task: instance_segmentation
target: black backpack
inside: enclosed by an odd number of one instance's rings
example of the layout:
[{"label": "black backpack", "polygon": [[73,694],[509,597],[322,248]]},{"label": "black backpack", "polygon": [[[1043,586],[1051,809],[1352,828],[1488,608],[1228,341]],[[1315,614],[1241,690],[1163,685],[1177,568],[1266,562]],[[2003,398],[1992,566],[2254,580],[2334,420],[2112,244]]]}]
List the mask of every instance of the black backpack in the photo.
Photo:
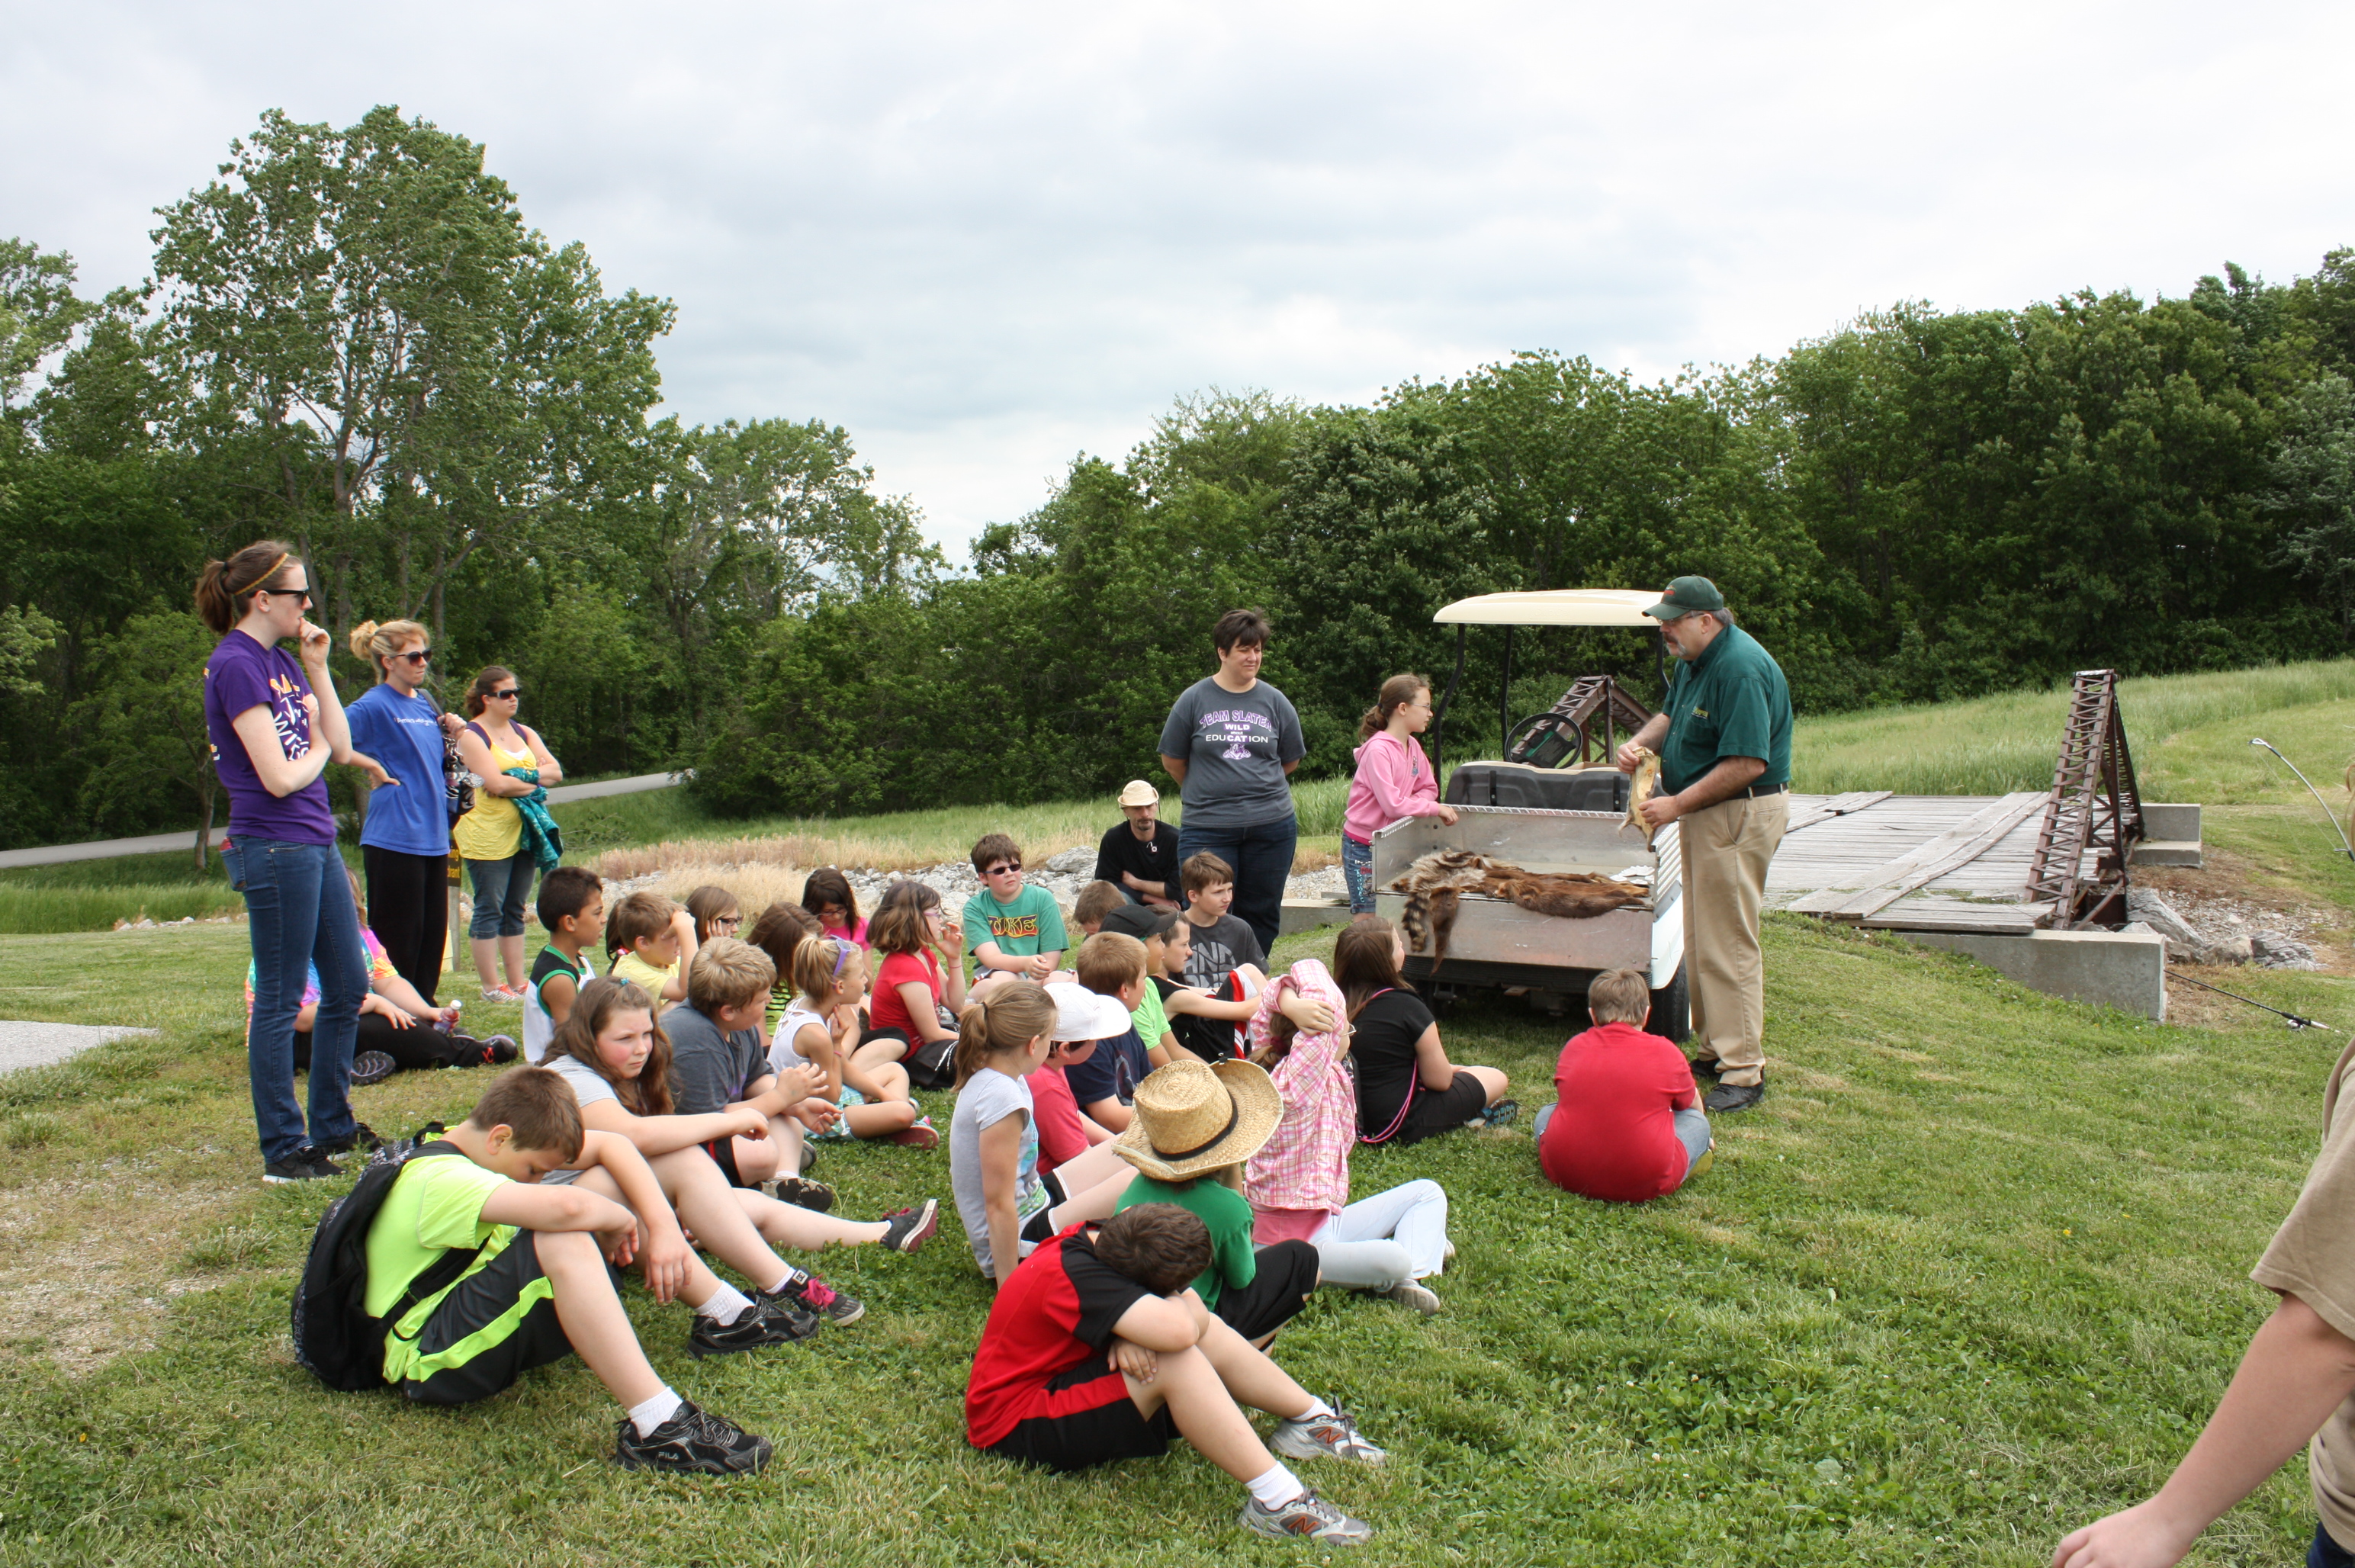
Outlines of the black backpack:
[{"label": "black backpack", "polygon": [[391,1325],[419,1302],[453,1283],[478,1257],[479,1249],[452,1249],[416,1277],[383,1317],[370,1317],[364,1309],[368,1275],[366,1247],[368,1232],[393,1185],[410,1160],[420,1157],[466,1157],[455,1146],[439,1139],[443,1126],[436,1122],[411,1137],[386,1147],[372,1157],[353,1190],[331,1203],[321,1217],[291,1307],[291,1332],[295,1360],[329,1388],[347,1392],[371,1391],[389,1387],[382,1374],[385,1338]]}]

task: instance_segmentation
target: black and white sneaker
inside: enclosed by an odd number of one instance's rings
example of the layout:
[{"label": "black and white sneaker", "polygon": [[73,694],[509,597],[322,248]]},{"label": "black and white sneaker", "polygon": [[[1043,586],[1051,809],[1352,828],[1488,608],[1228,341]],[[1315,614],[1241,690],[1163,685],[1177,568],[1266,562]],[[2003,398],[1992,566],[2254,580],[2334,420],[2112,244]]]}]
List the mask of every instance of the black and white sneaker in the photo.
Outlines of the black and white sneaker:
[{"label": "black and white sneaker", "polygon": [[345,1171],[314,1146],[304,1145],[283,1159],[265,1162],[261,1179],[267,1184],[286,1184],[341,1177]]},{"label": "black and white sneaker", "polygon": [[615,1461],[623,1468],[722,1476],[757,1473],[772,1457],[772,1444],[723,1418],[702,1411],[692,1403],[684,1401],[671,1418],[642,1437],[626,1416],[619,1424]]},{"label": "black and white sneaker", "polygon": [[781,1201],[805,1208],[815,1212],[828,1212],[836,1200],[835,1191],[828,1184],[795,1175],[776,1179],[773,1183],[773,1196]]},{"label": "black and white sneaker", "polygon": [[348,1082],[355,1087],[367,1086],[383,1081],[398,1070],[398,1064],[392,1056],[381,1051],[362,1051],[354,1059]]},{"label": "black and white sneaker", "polygon": [[922,1205],[893,1211],[883,1217],[887,1226],[887,1232],[881,1243],[887,1249],[904,1253],[916,1253],[938,1230],[938,1201],[927,1199]]},{"label": "black and white sneaker", "polygon": [[815,1316],[780,1298],[762,1296],[731,1323],[724,1326],[699,1313],[695,1316],[687,1347],[694,1358],[748,1352],[756,1349],[795,1343],[816,1334],[820,1323]]},{"label": "black and white sneaker", "polygon": [[825,1327],[846,1327],[859,1320],[867,1311],[862,1302],[833,1289],[819,1278],[797,1269],[776,1292],[762,1292],[757,1299],[762,1302],[777,1302],[815,1317]]},{"label": "black and white sneaker", "polygon": [[1272,1509],[1262,1506],[1256,1499],[1248,1499],[1240,1518],[1241,1524],[1254,1532],[1281,1539],[1313,1540],[1334,1545],[1362,1545],[1372,1534],[1371,1527],[1350,1517],[1310,1490],[1294,1500]]}]

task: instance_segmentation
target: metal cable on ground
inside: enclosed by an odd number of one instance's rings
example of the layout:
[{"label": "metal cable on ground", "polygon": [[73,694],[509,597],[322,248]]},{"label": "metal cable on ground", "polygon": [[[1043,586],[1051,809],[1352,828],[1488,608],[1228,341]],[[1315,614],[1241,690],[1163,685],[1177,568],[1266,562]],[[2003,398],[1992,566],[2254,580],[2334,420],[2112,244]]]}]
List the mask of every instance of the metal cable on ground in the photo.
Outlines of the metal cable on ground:
[{"label": "metal cable on ground", "polygon": [[2318,1029],[2325,1027],[2319,1021],[2275,1008],[2191,977],[2170,965],[2167,967],[2167,974],[2188,984],[2275,1014],[2286,1019],[2290,1029]]}]

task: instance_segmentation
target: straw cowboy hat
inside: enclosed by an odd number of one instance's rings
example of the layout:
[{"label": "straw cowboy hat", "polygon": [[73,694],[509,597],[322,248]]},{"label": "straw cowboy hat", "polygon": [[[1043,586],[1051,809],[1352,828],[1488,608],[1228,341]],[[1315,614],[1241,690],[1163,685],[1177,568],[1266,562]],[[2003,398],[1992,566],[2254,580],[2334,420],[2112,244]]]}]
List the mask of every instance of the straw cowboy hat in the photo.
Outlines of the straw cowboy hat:
[{"label": "straw cowboy hat", "polygon": [[1115,1151],[1149,1178],[1176,1181],[1242,1161],[1262,1148],[1284,1117],[1282,1099],[1265,1070],[1249,1061],[1226,1060],[1214,1065],[1183,1055],[1146,1075],[1135,1087],[1132,1125],[1115,1141]]}]

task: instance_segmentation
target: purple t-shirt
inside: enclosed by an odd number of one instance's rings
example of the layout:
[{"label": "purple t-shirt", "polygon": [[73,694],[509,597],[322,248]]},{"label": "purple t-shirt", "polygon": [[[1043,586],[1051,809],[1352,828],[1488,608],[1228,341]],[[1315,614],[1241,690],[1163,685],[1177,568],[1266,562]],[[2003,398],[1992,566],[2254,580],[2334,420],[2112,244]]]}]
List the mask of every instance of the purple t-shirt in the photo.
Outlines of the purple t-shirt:
[{"label": "purple t-shirt", "polygon": [[234,629],[224,637],[206,665],[205,711],[215,767],[229,800],[229,837],[308,844],[333,844],[336,834],[324,776],[287,797],[276,797],[262,784],[233,721],[238,715],[256,706],[268,708],[280,745],[288,761],[300,760],[310,752],[312,729],[302,700],[311,690],[295,657],[277,646],[265,647],[244,631]]}]

